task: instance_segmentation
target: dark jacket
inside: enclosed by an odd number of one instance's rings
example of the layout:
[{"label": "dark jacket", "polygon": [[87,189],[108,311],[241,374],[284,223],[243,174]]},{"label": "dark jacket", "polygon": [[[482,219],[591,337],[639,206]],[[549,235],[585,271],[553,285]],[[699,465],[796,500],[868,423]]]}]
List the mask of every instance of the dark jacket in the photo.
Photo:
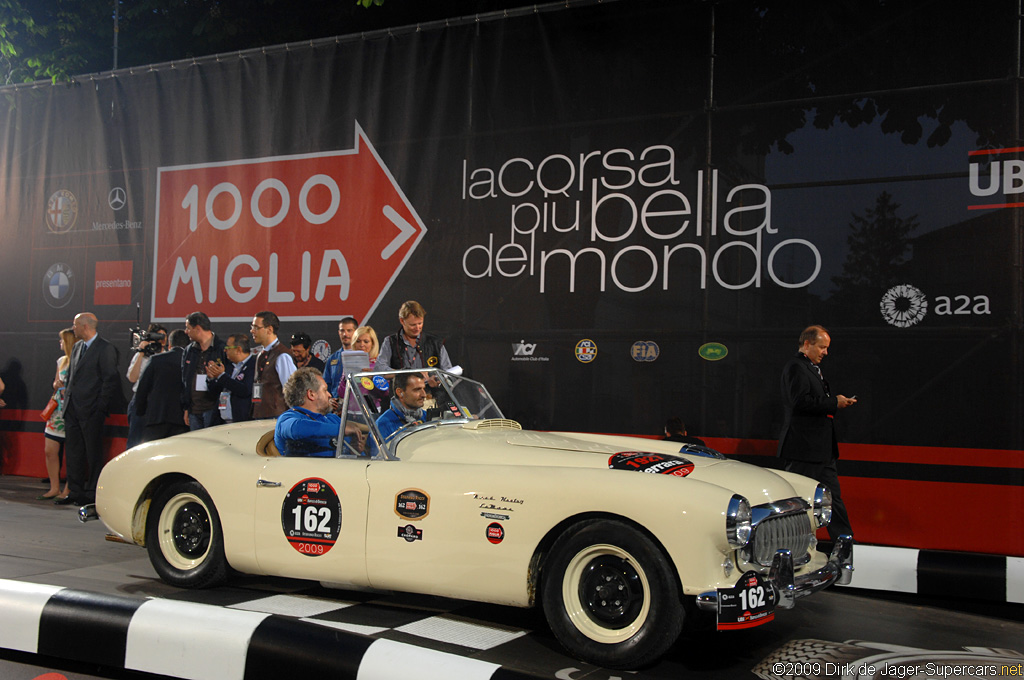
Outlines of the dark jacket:
[{"label": "dark jacket", "polygon": [[232,422],[239,422],[251,420],[253,384],[256,370],[257,358],[255,354],[250,354],[243,364],[242,369],[236,377],[232,378],[233,369],[229,368],[215,380],[210,381],[216,390],[228,392],[231,406]]},{"label": "dark jacket", "polygon": [[220,360],[228,370],[232,365],[225,353],[226,342],[214,334],[213,341],[205,353],[201,349],[198,343],[192,342],[185,348],[184,353],[181,357],[181,364],[179,373],[180,389],[180,403],[183,410],[191,411],[192,404],[191,391],[195,381],[196,371],[201,369],[205,372],[205,362]]},{"label": "dark jacket", "polygon": [[120,374],[117,367],[117,349],[103,338],[97,335],[91,345],[86,349],[84,342],[80,341],[74,345],[65,393],[65,414],[73,404],[75,416],[81,419],[92,417],[103,417],[123,402],[124,396],[121,389]]},{"label": "dark jacket", "polygon": [[[423,356],[423,368],[440,367],[440,358],[443,341],[436,336],[422,332],[417,342],[417,351]],[[390,336],[390,368],[397,369],[411,368],[411,366],[405,366],[405,342],[401,331]]]},{"label": "dark jacket", "polygon": [[152,357],[139,378],[139,386],[135,394],[136,414],[144,419],[146,425],[168,424],[175,425],[184,425],[183,409],[179,399],[181,376],[181,357],[183,352],[181,348],[175,347],[167,351]]},{"label": "dark jacket", "polygon": [[781,393],[785,412],[776,455],[786,459],[818,463],[826,463],[834,457],[838,458],[838,448],[833,417],[838,409],[837,398],[827,394],[822,380],[815,371],[810,360],[800,353],[785,364],[781,378]]}]

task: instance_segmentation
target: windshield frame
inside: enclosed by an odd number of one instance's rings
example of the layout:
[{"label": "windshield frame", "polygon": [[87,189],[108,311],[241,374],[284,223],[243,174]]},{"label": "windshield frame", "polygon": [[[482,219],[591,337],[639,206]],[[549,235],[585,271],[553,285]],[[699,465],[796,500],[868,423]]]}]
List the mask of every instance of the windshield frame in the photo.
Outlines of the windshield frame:
[{"label": "windshield frame", "polygon": [[[452,424],[462,425],[476,420],[505,419],[504,415],[483,384],[477,381],[436,368],[378,371],[367,371],[346,374],[343,379],[345,389],[341,404],[341,420],[335,458],[368,458],[372,460],[399,460],[396,454],[398,444],[407,436],[421,430]],[[429,419],[400,428],[385,442],[375,421],[389,407],[390,402],[381,402],[381,414],[371,412],[362,382],[365,377],[379,384],[378,376],[388,381],[388,395],[395,375],[421,373],[431,385],[435,405],[428,410]],[[350,422],[367,432],[363,453],[354,453],[351,446],[344,441],[344,434],[347,426]],[[443,407],[436,405],[443,402]]]}]

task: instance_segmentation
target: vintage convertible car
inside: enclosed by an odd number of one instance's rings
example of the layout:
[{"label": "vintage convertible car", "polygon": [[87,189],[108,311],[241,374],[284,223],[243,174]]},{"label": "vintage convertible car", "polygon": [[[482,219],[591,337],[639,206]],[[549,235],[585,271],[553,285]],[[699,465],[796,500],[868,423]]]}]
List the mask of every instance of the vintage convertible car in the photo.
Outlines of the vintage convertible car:
[{"label": "vintage convertible car", "polygon": [[613,668],[636,668],[652,663],[674,645],[687,615],[706,610],[723,631],[771,622],[775,609],[792,607],[796,598],[852,577],[851,541],[840,538],[829,556],[816,550],[815,529],[830,521],[830,492],[805,477],[739,463],[706,448],[629,437],[526,431],[504,416],[480,382],[431,369],[426,372],[437,384],[422,421],[410,423],[385,442],[375,424],[378,393],[388,385],[383,373],[350,374],[340,413],[366,433],[366,439],[338,437],[336,458],[281,457],[272,444],[274,421],[255,421],[207,429],[135,447],[108,463],[101,475],[95,508],[83,508],[83,517],[96,512],[114,534],[146,548],[160,578],[179,587],[208,587],[226,579],[229,567],[240,572],[316,580],[349,588],[405,591],[524,607],[540,604],[554,634],[572,655],[588,662]]}]

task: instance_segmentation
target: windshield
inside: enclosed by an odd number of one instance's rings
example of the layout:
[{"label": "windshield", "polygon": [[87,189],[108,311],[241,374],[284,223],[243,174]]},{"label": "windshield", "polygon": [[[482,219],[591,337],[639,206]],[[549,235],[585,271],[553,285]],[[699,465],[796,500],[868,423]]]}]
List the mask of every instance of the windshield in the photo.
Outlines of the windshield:
[{"label": "windshield", "polygon": [[[336,455],[340,457],[368,457],[382,459],[397,459],[395,451],[400,440],[417,429],[484,419],[500,419],[504,416],[482,383],[437,369],[364,372],[345,375],[346,388],[341,406],[342,423]],[[361,446],[354,435],[344,436],[347,427],[350,434],[354,425],[366,436]],[[397,399],[395,382],[407,384],[398,388],[404,398]],[[414,379],[399,376],[419,376],[425,379],[425,385]]]}]

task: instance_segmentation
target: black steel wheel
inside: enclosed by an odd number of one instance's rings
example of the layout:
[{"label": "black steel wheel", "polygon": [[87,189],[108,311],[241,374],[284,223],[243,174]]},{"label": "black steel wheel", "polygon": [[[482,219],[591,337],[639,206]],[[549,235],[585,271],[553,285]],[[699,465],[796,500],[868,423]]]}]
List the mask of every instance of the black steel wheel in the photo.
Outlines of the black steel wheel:
[{"label": "black steel wheel", "polygon": [[542,570],[542,601],[546,617],[555,636],[570,653],[582,660],[606,667],[626,669],[639,668],[654,662],[674,644],[682,627],[684,615],[677,582],[670,564],[658,546],[640,530],[620,521],[594,520],[573,526],[555,542]]},{"label": "black steel wheel", "polygon": [[221,526],[214,504],[205,490],[197,481],[176,482],[161,490],[155,497],[148,514],[146,537],[146,547],[155,570],[165,582],[179,587],[200,588],[212,586],[223,582],[227,575],[227,566],[224,554]]}]

